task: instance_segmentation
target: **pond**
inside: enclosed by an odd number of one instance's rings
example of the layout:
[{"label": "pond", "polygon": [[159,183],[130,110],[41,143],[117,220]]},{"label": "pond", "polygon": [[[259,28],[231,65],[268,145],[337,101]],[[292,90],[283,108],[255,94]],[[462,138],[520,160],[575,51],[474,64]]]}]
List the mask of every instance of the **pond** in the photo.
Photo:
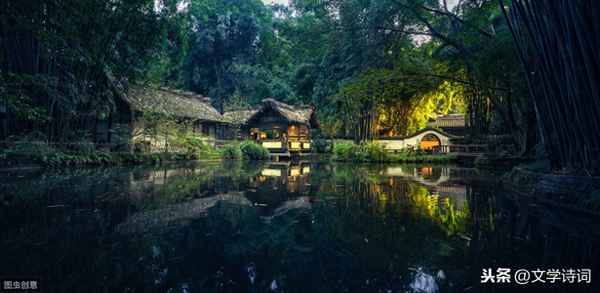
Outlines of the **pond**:
[{"label": "pond", "polygon": [[565,292],[593,292],[598,273],[600,240],[597,219],[559,208],[545,206],[502,189],[497,181],[501,173],[486,172],[456,166],[335,164],[324,162],[261,163],[224,162],[220,163],[193,163],[155,167],[0,172],[0,214],[1,230],[0,277],[38,280],[44,292],[456,292],[502,291],[518,285],[481,283],[482,270],[503,268],[518,269],[592,269],[592,284],[527,284],[526,289],[543,288]]}]

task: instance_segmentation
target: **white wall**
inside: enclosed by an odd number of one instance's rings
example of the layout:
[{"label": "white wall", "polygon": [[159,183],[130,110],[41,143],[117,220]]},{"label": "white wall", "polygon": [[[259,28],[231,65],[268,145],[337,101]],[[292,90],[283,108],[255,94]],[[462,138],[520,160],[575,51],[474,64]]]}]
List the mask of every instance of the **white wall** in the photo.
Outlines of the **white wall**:
[{"label": "white wall", "polygon": [[[417,135],[410,137],[402,139],[396,139],[376,140],[373,141],[383,146],[387,150],[394,151],[409,148],[409,149],[418,148],[421,141],[426,135],[431,134],[435,135],[439,140],[440,138],[441,145],[449,145],[450,138],[434,130],[427,130]],[[443,151],[448,152],[447,148],[444,148]]]}]

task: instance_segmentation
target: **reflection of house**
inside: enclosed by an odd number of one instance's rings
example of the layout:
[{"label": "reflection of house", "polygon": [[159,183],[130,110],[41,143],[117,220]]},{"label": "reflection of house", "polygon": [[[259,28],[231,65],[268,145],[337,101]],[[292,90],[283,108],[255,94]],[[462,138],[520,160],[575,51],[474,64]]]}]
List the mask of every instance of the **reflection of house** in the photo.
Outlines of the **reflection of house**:
[{"label": "reflection of house", "polygon": [[[315,112],[313,107],[298,107],[289,105],[269,98],[264,100],[258,109],[241,111],[227,112],[224,115],[225,119],[233,125],[239,126],[239,129],[231,129],[230,136],[245,139],[249,138],[260,143],[273,153],[301,153],[310,152],[311,148],[310,134],[311,128],[318,127]],[[238,133],[232,133],[231,132],[239,131]]]},{"label": "reflection of house", "polygon": [[205,138],[214,138],[221,135],[225,124],[222,116],[210,103],[210,98],[187,92],[165,89],[158,89],[142,87],[134,87],[129,90],[128,94],[116,102],[116,113],[97,123],[95,130],[97,141],[101,143],[109,143],[117,145],[129,145],[130,140],[147,140],[143,136],[139,137],[143,130],[152,123],[148,116],[172,118],[175,122],[184,122],[198,135]]},{"label": "reflection of house", "polygon": [[267,205],[267,210],[271,210],[290,198],[290,194],[296,196],[308,193],[309,189],[308,182],[310,175],[310,165],[302,162],[296,163],[285,162],[287,163],[273,163],[266,165],[258,175],[251,179],[250,185],[251,191],[247,191],[248,198],[256,202]]}]

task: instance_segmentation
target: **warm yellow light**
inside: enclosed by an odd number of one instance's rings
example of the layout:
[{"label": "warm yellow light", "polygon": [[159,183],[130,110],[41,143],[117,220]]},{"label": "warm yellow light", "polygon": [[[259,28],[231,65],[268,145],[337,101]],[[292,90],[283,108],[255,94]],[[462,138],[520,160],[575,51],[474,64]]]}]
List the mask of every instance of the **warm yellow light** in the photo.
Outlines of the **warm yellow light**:
[{"label": "warm yellow light", "polygon": [[311,147],[311,143],[305,142],[303,144],[303,149],[310,149]]},{"label": "warm yellow light", "polygon": [[309,166],[305,166],[304,168],[303,166],[302,172],[303,174],[307,174],[310,173],[310,168]]},{"label": "warm yellow light", "polygon": [[301,169],[299,168],[292,168],[290,171],[290,176],[300,176],[301,174]]},{"label": "warm yellow light", "polygon": [[262,144],[265,148],[270,149],[278,149],[282,148],[282,142],[278,141],[264,141],[266,142],[262,142]]},{"label": "warm yellow light", "polygon": [[266,139],[267,138],[267,134],[265,132],[261,132],[260,135],[260,139]]},{"label": "warm yellow light", "polygon": [[301,143],[299,142],[291,142],[290,144],[290,148],[293,149],[300,149],[301,147]]},{"label": "warm yellow light", "polygon": [[281,175],[281,170],[277,169],[264,169],[261,171],[261,175],[269,177],[280,177]]}]

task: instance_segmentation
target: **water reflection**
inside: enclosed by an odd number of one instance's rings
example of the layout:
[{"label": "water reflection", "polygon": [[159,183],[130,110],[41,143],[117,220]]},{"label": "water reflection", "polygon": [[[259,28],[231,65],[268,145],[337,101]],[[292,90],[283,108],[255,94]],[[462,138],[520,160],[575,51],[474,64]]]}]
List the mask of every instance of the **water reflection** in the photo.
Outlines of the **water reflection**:
[{"label": "water reflection", "polygon": [[[574,216],[561,210],[543,209],[535,203],[517,201],[507,193],[499,192],[491,177],[453,166],[407,165],[394,166],[310,163],[256,163],[227,162],[210,164],[192,164],[152,168],[148,167],[81,170],[62,172],[0,172],[1,213],[3,250],[0,271],[16,276],[34,276],[44,279],[49,292],[308,292],[454,292],[470,288],[479,291],[493,288],[479,287],[480,268],[504,266],[549,266],[562,264],[580,267],[598,268],[598,235],[594,218]],[[567,227],[574,220],[581,229]]]}]

